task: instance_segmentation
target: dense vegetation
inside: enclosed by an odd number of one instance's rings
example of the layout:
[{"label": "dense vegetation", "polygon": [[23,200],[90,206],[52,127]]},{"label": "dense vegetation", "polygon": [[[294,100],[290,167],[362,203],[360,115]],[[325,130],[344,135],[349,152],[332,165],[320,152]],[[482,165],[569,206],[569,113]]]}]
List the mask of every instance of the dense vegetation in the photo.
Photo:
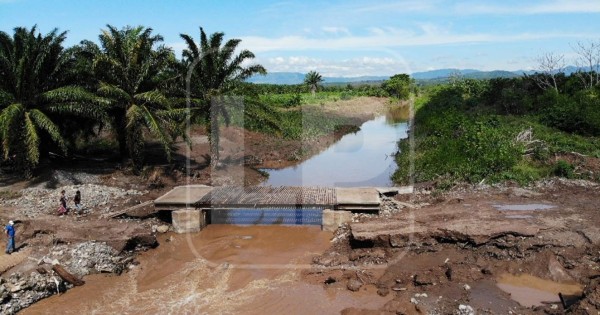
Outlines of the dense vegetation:
[{"label": "dense vegetation", "polygon": [[406,183],[411,182],[410,171],[411,159],[414,159],[414,182],[437,180],[444,186],[461,181],[475,183],[485,180],[490,181],[513,180],[524,183],[551,175],[586,178],[598,180],[600,174],[584,169],[576,170],[570,158],[600,158],[600,87],[596,85],[590,87],[583,84],[581,72],[573,75],[556,74],[556,88],[539,84],[549,74],[539,74],[517,78],[502,78],[487,80],[465,79],[429,88],[416,102],[416,113],[414,121],[414,153],[411,157],[409,140],[402,140],[397,158],[399,169],[394,176],[395,182]]},{"label": "dense vegetation", "polygon": [[67,32],[59,33],[56,29],[43,36],[36,28],[15,28],[13,33],[0,32],[0,151],[2,158],[0,164],[29,175],[49,156],[67,157],[104,148],[115,153],[138,172],[144,164],[146,146],[150,143],[159,145],[167,159],[171,158],[174,142],[178,139],[187,140],[186,128],[191,124],[202,124],[206,126],[212,147],[211,166],[218,163],[219,124],[234,123],[253,130],[275,134],[292,139],[323,134],[340,125],[351,124],[345,117],[322,117],[318,111],[300,109],[297,105],[314,104],[347,99],[358,96],[389,96],[392,90],[383,88],[382,84],[344,85],[321,85],[322,75],[314,71],[307,75],[305,85],[257,85],[244,82],[250,75],[266,73],[262,65],[248,63],[255,57],[251,51],[237,49],[240,39],[224,40],[224,33],[207,34],[201,27],[198,43],[190,35],[180,34],[187,46],[179,60],[170,47],[163,46],[163,37],[150,29],[143,26],[118,28],[108,25],[99,35],[97,42],[86,40],[72,47],[63,47]]}]

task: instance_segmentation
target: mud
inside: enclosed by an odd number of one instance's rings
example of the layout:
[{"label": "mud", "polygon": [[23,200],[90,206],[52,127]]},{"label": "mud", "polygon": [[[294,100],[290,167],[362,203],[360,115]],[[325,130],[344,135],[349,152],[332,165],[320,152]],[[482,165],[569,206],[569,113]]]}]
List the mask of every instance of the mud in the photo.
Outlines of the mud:
[{"label": "mud", "polygon": [[582,297],[582,286],[576,283],[560,283],[540,278],[525,274],[516,275],[506,274],[501,274],[497,280],[498,287],[511,295],[511,299],[526,307],[541,306],[545,304],[552,303],[557,304],[561,303],[559,293],[567,296]]},{"label": "mud", "polygon": [[[471,309],[479,314],[597,314],[600,271],[600,219],[597,215],[600,192],[598,185],[588,182],[554,180],[526,189],[515,187],[460,187],[445,193],[423,190],[412,196],[396,196],[396,209],[382,217],[357,215],[354,222],[331,234],[312,227],[241,227],[212,225],[197,235],[160,235],[158,248],[140,254],[137,259],[141,262],[120,277],[100,275],[85,276],[86,285],[74,288],[62,295],[50,297],[25,310],[23,314],[62,313],[113,313],[126,311],[133,314],[148,313],[321,313],[368,314],[372,313],[429,314],[469,313]],[[495,208],[499,205],[552,204],[552,209],[507,211]],[[567,299],[567,309],[563,308],[558,295],[559,291]],[[511,218],[509,213],[516,213],[527,218]]]},{"label": "mud", "polygon": [[[595,279],[600,275],[599,252],[600,221],[596,214],[600,206],[598,185],[588,182],[553,181],[528,189],[507,186],[462,188],[443,193],[423,191],[407,200],[409,205],[389,219],[368,217],[349,225],[349,237],[335,243],[313,261],[329,271],[316,273],[307,273],[305,279],[317,283],[339,278],[339,272],[345,270],[377,273],[383,271],[382,276],[369,278],[368,283],[376,286],[378,295],[394,298],[377,311],[406,314],[454,314],[471,307],[479,314],[557,314],[568,313],[579,314],[583,308],[592,315],[600,310]],[[540,211],[537,206],[522,210],[507,211],[497,209],[496,205],[529,205],[542,204],[555,206]],[[562,293],[566,305],[565,309],[557,293]],[[526,218],[506,216],[512,212]]]},{"label": "mud", "polygon": [[311,268],[312,257],[328,247],[331,234],[314,227],[281,227],[277,226],[243,227],[213,225],[196,235],[166,235],[160,239],[161,244],[157,249],[142,254],[138,257],[140,264],[125,275],[118,277],[94,276],[86,277],[86,286],[75,288],[62,295],[46,299],[25,310],[21,314],[42,314],[46,313],[75,314],[99,312],[104,313],[120,313],[125,310],[132,314],[155,313],[192,313],[295,314],[318,313],[335,314],[346,308],[355,307],[376,309],[381,307],[390,299],[377,296],[375,287],[364,288],[358,292],[352,292],[342,288],[328,288],[321,284],[314,284],[301,281],[301,271]]}]

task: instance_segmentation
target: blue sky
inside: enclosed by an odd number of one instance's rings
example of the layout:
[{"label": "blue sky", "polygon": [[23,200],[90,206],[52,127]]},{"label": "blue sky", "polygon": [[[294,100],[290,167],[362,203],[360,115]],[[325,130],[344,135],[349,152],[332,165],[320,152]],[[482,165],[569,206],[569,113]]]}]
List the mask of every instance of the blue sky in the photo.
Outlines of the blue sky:
[{"label": "blue sky", "polygon": [[11,32],[15,26],[31,26],[36,24],[44,34],[55,27],[69,31],[66,46],[74,45],[84,39],[96,40],[100,31],[107,23],[119,27],[127,25],[142,25],[151,27],[165,38],[165,43],[179,54],[184,47],[178,34],[187,33],[198,39],[198,29],[200,25],[208,32],[224,31],[227,38],[241,38],[243,47],[252,50],[257,56],[255,61],[264,65],[270,72],[281,71],[307,72],[313,69],[327,76],[387,75],[443,68],[474,68],[484,70],[514,70],[535,68],[537,57],[548,52],[564,54],[568,64],[575,64],[572,46],[579,42],[600,41],[600,0],[482,1],[407,0],[385,1],[310,1],[236,1],[130,0],[126,1],[60,0],[0,0],[0,31]]}]

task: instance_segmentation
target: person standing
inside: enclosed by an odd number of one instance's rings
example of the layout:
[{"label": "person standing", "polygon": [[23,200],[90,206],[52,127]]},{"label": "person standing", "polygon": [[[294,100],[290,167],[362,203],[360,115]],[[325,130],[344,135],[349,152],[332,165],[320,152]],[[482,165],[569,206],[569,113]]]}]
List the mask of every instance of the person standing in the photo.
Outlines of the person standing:
[{"label": "person standing", "polygon": [[7,247],[5,252],[10,255],[15,249],[15,235],[14,222],[11,220],[5,227],[6,234],[8,239],[7,243]]},{"label": "person standing", "polygon": [[66,214],[67,212],[67,199],[65,195],[65,190],[62,190],[61,193],[60,201],[60,205],[58,209],[58,215]]},{"label": "person standing", "polygon": [[81,194],[79,190],[77,190],[73,199],[73,200],[77,213],[81,215],[83,211],[82,212],[81,199]]}]

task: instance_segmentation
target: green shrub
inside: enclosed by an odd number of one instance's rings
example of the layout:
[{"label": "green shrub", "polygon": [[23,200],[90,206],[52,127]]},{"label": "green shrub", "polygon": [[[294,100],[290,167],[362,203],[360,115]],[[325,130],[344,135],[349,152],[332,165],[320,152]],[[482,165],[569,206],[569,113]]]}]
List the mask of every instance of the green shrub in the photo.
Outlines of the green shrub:
[{"label": "green shrub", "polygon": [[340,93],[340,100],[348,100],[352,98],[352,94],[351,92],[347,92],[345,91]]},{"label": "green shrub", "polygon": [[559,160],[554,164],[553,174],[557,176],[568,178],[574,178],[574,166],[568,162],[564,160]]}]

